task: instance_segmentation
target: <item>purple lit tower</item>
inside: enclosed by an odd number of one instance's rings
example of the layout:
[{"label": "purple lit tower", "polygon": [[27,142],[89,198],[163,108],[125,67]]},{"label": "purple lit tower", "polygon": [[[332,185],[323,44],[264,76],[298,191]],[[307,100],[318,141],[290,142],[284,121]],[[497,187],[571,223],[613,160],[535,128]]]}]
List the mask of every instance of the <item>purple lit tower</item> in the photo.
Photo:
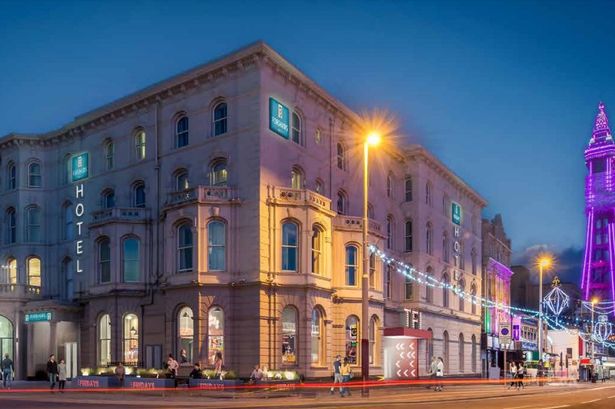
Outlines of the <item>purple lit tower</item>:
[{"label": "purple lit tower", "polygon": [[600,103],[594,125],[591,139],[585,153],[585,161],[589,172],[586,178],[586,187],[585,191],[587,223],[586,242],[581,286],[585,300],[589,300],[596,296],[600,301],[615,300],[615,146],[609,126],[604,104]]}]

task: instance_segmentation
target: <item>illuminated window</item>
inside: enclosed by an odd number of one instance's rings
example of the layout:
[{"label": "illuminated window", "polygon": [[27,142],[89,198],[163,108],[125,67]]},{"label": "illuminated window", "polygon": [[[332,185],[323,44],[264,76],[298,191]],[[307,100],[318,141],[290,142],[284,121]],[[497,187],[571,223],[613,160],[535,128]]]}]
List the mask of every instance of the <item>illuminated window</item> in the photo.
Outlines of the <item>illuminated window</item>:
[{"label": "illuminated window", "polygon": [[98,268],[99,278],[101,283],[107,283],[111,281],[111,254],[110,241],[108,238],[104,238],[99,241],[98,246]]},{"label": "illuminated window", "polygon": [[141,274],[140,269],[140,241],[136,238],[128,238],[123,240],[123,282],[139,282]]},{"label": "illuminated window", "polygon": [[193,234],[191,225],[187,223],[182,223],[177,229],[177,248],[178,270],[181,272],[192,271],[193,267]]},{"label": "illuminated window", "polygon": [[298,271],[298,225],[291,221],[285,221],[282,226],[282,270],[287,271]]},{"label": "illuminated window", "polygon": [[210,364],[214,364],[216,356],[217,354],[220,359],[224,360],[224,348],[225,344],[224,331],[224,312],[222,308],[216,306],[210,308],[208,314],[208,353]]},{"label": "illuminated window", "polygon": [[137,160],[141,160],[145,159],[146,155],[146,132],[142,129],[138,129],[134,135],[135,154]]},{"label": "illuminated window", "polygon": [[298,314],[296,309],[291,306],[286,306],[282,312],[281,323],[282,321],[282,364],[297,364],[297,346],[298,348],[297,332]]},{"label": "illuminated window", "polygon": [[292,141],[296,143],[301,145],[302,143],[302,120],[300,116],[297,112],[293,112],[292,115],[292,128],[291,137]]},{"label": "illuminated window", "polygon": [[352,315],[347,317],[345,325],[346,338],[345,347],[345,357],[347,357],[351,365],[355,365],[358,364],[359,334],[359,321],[358,317]]},{"label": "illuminated window", "polygon": [[296,189],[302,189],[303,187],[304,182],[304,178],[302,169],[296,166],[292,168],[291,173],[291,188]]},{"label": "illuminated window", "polygon": [[224,222],[217,220],[208,222],[207,226],[208,240],[208,271],[226,271],[226,226]]},{"label": "illuminated window", "polygon": [[41,165],[37,162],[29,163],[28,170],[28,187],[33,188],[37,188],[41,187],[42,183]]},{"label": "illuminated window", "polygon": [[123,319],[123,360],[125,365],[137,366],[139,360],[139,322],[138,317],[134,314],[126,314]]},{"label": "illuminated window", "polygon": [[107,366],[111,361],[111,322],[109,314],[103,314],[100,318],[98,322],[98,364],[101,366]]},{"label": "illuminated window", "polygon": [[191,363],[193,359],[194,328],[194,321],[193,312],[190,307],[185,306],[179,310],[177,317],[178,347],[177,355],[180,359],[180,363]]},{"label": "illuminated window", "polygon": [[227,132],[227,122],[228,118],[227,105],[225,102],[221,102],[214,107],[213,114],[213,136],[221,135]]},{"label": "illuminated window", "polygon": [[357,284],[358,255],[358,248],[354,245],[347,245],[345,251],[345,268],[346,286],[356,286]]},{"label": "illuminated window", "polygon": [[180,148],[189,145],[189,118],[185,115],[178,118],[176,122],[176,129],[175,140],[176,148]]},{"label": "illuminated window", "polygon": [[187,170],[183,169],[181,169],[175,172],[176,190],[178,192],[180,192],[189,189],[189,183],[188,174]]},{"label": "illuminated window", "polygon": [[322,274],[322,263],[323,237],[323,231],[321,227],[314,224],[312,234],[312,274]]},{"label": "illuminated window", "polygon": [[314,365],[323,365],[323,352],[326,348],[324,333],[323,316],[321,312],[317,307],[312,310],[311,325],[311,363]]},{"label": "illuminated window", "polygon": [[29,257],[27,261],[27,281],[29,286],[37,287],[41,287],[41,262],[40,258],[36,257]]},{"label": "illuminated window", "polygon": [[3,272],[6,271],[6,275],[3,279],[3,283],[12,284],[17,284],[17,262],[15,258],[8,258],[7,263],[6,270],[3,265]]},{"label": "illuminated window", "polygon": [[219,158],[212,161],[210,168],[210,186],[220,186],[222,187],[227,186],[228,180],[228,175],[227,160],[223,158]]}]

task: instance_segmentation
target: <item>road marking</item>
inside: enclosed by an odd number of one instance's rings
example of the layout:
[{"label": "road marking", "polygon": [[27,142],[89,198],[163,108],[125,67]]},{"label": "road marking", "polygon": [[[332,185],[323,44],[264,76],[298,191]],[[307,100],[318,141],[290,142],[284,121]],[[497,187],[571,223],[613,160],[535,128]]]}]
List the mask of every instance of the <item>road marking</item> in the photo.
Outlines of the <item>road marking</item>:
[{"label": "road marking", "polygon": [[525,405],[523,406],[519,406],[513,407],[503,408],[506,409],[518,409],[525,408],[533,406],[534,405]]},{"label": "road marking", "polygon": [[581,402],[581,404],[586,404],[595,402],[600,400],[602,399],[592,399],[594,400],[584,401],[586,402]]},{"label": "road marking", "polygon": [[555,409],[568,407],[571,405],[560,405],[558,406],[554,406],[542,408],[540,409]]}]

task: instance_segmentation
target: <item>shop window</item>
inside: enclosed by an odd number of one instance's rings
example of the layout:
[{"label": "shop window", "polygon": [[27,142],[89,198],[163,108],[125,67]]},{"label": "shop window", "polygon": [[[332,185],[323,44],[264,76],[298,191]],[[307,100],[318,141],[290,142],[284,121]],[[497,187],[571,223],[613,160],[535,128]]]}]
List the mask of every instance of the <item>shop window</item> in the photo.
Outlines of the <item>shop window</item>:
[{"label": "shop window", "polygon": [[98,324],[98,364],[101,366],[106,366],[112,361],[111,356],[111,322],[109,314],[105,314],[100,317]]},{"label": "shop window", "polygon": [[324,335],[324,331],[323,316],[319,308],[315,308],[312,310],[311,327],[311,363],[314,365],[323,365],[323,352],[326,348],[324,342],[325,338]]},{"label": "shop window", "polygon": [[134,314],[126,314],[123,319],[123,358],[124,364],[134,366],[138,365],[139,359],[139,322],[138,317]]},{"label": "shop window", "polygon": [[216,306],[210,308],[208,314],[208,355],[210,363],[213,365],[217,356],[224,361],[224,350],[225,346],[224,329],[224,312],[222,308]]},{"label": "shop window", "polygon": [[177,317],[178,345],[178,349],[177,353],[180,363],[191,363],[193,360],[194,325],[194,318],[192,308],[185,306],[179,310]]},{"label": "shop window", "polygon": [[4,360],[4,356],[8,354],[8,355],[14,362],[16,358],[14,354],[13,348],[14,344],[14,331],[12,322],[7,318],[1,315],[0,316],[0,355]]},{"label": "shop window", "polygon": [[282,312],[282,364],[297,364],[297,348],[298,344],[297,335],[298,314],[296,309],[291,306],[286,306]]},{"label": "shop window", "polygon": [[359,334],[359,320],[356,316],[352,315],[346,319],[345,328],[346,335],[345,348],[345,355],[348,359],[351,365],[358,365]]}]

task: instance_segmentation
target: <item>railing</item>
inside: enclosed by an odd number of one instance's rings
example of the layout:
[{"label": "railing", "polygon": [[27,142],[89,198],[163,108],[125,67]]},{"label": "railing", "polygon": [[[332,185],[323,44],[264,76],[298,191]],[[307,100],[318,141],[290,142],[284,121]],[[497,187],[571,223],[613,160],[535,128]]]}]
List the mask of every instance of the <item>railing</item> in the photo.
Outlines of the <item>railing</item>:
[{"label": "railing", "polygon": [[[348,230],[358,231],[362,231],[363,222],[361,217],[351,216],[338,215],[333,219],[333,223],[336,228]],[[381,225],[377,222],[370,219],[368,222],[368,230],[371,232],[381,232]]]},{"label": "railing", "polygon": [[274,187],[271,188],[270,195],[271,198],[282,203],[292,203],[302,205],[306,204],[314,206],[321,209],[330,210],[330,206],[331,200],[328,198],[313,191],[306,189],[296,189],[280,187]]},{"label": "railing", "polygon": [[0,297],[6,295],[14,297],[35,297],[40,296],[41,292],[41,288],[39,286],[35,286],[19,284],[0,283]]},{"label": "railing", "polygon": [[99,210],[92,213],[93,223],[100,223],[113,220],[128,221],[148,220],[150,214],[150,210],[146,208],[131,208],[115,207],[113,208]]},{"label": "railing", "polygon": [[168,206],[186,203],[196,201],[200,203],[221,202],[236,199],[236,190],[230,187],[214,186],[205,186],[199,185],[199,186],[181,191],[175,192],[168,194],[166,205]]}]

